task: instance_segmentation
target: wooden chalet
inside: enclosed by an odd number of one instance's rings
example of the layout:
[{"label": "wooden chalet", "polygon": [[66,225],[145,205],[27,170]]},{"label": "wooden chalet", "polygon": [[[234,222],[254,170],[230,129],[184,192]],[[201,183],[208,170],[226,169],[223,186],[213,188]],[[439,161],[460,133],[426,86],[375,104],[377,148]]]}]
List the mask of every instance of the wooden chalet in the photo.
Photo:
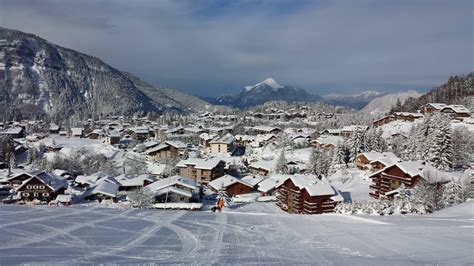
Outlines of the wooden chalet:
[{"label": "wooden chalet", "polygon": [[213,180],[214,181],[209,182],[209,186],[216,192],[223,190],[225,191],[227,195],[232,196],[238,195],[241,194],[247,194],[253,191],[253,186],[240,179],[230,175],[225,175],[223,176],[218,178]]},{"label": "wooden chalet", "polygon": [[443,108],[447,106],[446,104],[442,103],[428,103],[420,107],[420,112],[424,114],[432,114],[432,113],[441,111]]},{"label": "wooden chalet", "polygon": [[468,109],[462,105],[450,105],[441,109],[440,112],[448,114],[454,119],[463,120],[461,119],[466,118],[470,117],[470,113],[469,109]]},{"label": "wooden chalet", "polygon": [[369,176],[373,183],[368,187],[372,190],[368,193],[371,197],[376,199],[383,198],[387,198],[392,199],[397,194],[396,192],[400,185],[404,184],[406,188],[413,188],[423,177],[423,172],[426,168],[436,173],[437,170],[421,161],[407,161],[403,162],[399,162],[388,166],[376,172]]},{"label": "wooden chalet", "polygon": [[395,155],[391,152],[367,152],[357,155],[355,163],[357,168],[362,170],[366,170],[370,169],[371,170],[376,171],[380,170],[389,165],[396,163],[401,160]]},{"label": "wooden chalet", "polygon": [[337,203],[343,201],[343,199],[336,190],[326,181],[320,180],[314,175],[291,175],[278,187],[277,200],[277,205],[283,210],[289,213],[316,214],[334,212],[334,209]]},{"label": "wooden chalet", "polygon": [[17,197],[23,200],[28,201],[38,200],[42,202],[47,202],[55,198],[58,194],[62,194],[67,187],[67,183],[62,179],[52,174],[44,172],[28,173],[25,172],[17,175],[9,179],[10,184],[14,187]]},{"label": "wooden chalet", "polygon": [[161,179],[146,186],[155,196],[155,201],[159,203],[172,202],[190,203],[193,199],[193,192],[197,191],[198,188],[195,180],[182,176],[176,175],[167,178]]}]

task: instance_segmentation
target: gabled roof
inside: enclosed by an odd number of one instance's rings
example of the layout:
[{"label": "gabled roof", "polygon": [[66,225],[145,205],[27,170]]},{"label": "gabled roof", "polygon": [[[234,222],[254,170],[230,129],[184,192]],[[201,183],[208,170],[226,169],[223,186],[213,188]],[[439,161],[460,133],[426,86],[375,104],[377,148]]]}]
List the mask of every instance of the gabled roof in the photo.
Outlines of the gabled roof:
[{"label": "gabled roof", "polygon": [[230,145],[234,141],[234,137],[230,134],[226,134],[226,135],[219,138],[216,138],[210,141],[209,143],[212,144],[225,144]]},{"label": "gabled roof", "polygon": [[428,105],[433,107],[434,108],[438,110],[440,110],[446,106],[446,104],[442,103],[428,103],[425,105],[424,106]]},{"label": "gabled roof", "polygon": [[206,159],[194,158],[190,158],[185,160],[182,160],[175,166],[180,167],[186,167],[189,165],[194,165],[195,168],[199,169],[210,170],[214,168],[219,165],[220,162],[224,162],[220,159],[216,158]]},{"label": "gabled roof", "polygon": [[225,189],[230,186],[237,183],[240,183],[244,185],[249,187],[253,187],[253,185],[249,184],[242,180],[233,176],[229,175],[225,175],[223,176],[218,178],[210,182],[209,183],[210,186],[216,190]]},{"label": "gabled roof", "polygon": [[295,185],[301,189],[305,189],[310,196],[318,196],[329,195],[334,196],[338,195],[337,191],[326,181],[320,180],[314,175],[290,175],[289,178]]},{"label": "gabled roof", "polygon": [[272,175],[268,178],[265,179],[258,184],[258,190],[265,193],[280,186],[283,182],[287,180],[288,176],[288,175],[287,175],[276,174]]},{"label": "gabled roof", "polygon": [[196,182],[196,181],[190,178],[182,176],[177,175],[161,179],[150,184],[145,187],[149,189],[152,191],[158,191],[168,187],[179,185],[185,187],[190,188],[188,189],[193,190],[197,189]]},{"label": "gabled roof", "polygon": [[326,145],[331,144],[335,146],[340,142],[344,141],[343,140],[343,138],[339,136],[325,135],[323,135],[312,141],[310,142],[315,142],[320,144],[321,145]]},{"label": "gabled roof", "polygon": [[170,147],[170,145],[163,143],[159,145],[146,151],[145,154],[150,154],[160,151],[169,147]]},{"label": "gabled roof", "polygon": [[16,188],[17,191],[32,180],[32,179],[36,179],[43,183],[45,186],[49,187],[52,191],[57,191],[62,188],[67,188],[67,184],[64,179],[59,178],[53,174],[48,173],[44,172],[40,172],[39,174],[33,175],[26,173],[27,174],[31,176],[31,177],[23,182],[20,186]]},{"label": "gabled roof", "polygon": [[186,144],[184,144],[184,143],[180,141],[175,140],[173,141],[165,141],[165,143],[176,148],[177,149],[182,149],[186,148]]},{"label": "gabled roof", "polygon": [[264,180],[266,177],[259,175],[248,175],[242,178],[241,179],[241,180],[253,186],[255,186]]},{"label": "gabled roof", "polygon": [[132,187],[143,186],[145,181],[152,182],[155,180],[155,179],[148,175],[132,176],[127,176],[123,175],[120,179],[119,177],[116,178],[121,187]]},{"label": "gabled roof", "polygon": [[465,106],[461,105],[449,105],[442,108],[441,112],[446,109],[451,109],[456,113],[468,113],[468,114],[470,113],[469,108],[468,110]]},{"label": "gabled roof", "polygon": [[92,195],[101,194],[112,197],[116,198],[119,185],[117,185],[119,184],[102,181],[104,182],[99,182],[95,185],[87,190],[84,194],[84,198],[85,197]]},{"label": "gabled roof", "polygon": [[365,152],[360,154],[365,156],[369,162],[379,161],[383,163],[386,162],[386,164],[392,164],[397,162],[401,159],[391,152]]}]

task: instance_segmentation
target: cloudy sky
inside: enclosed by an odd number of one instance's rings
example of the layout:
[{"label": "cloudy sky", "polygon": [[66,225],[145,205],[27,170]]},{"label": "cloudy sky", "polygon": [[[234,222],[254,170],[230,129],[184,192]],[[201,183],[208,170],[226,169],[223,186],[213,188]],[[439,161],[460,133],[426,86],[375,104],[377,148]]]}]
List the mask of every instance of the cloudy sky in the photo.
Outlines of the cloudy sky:
[{"label": "cloudy sky", "polygon": [[252,84],[271,76],[280,83],[302,87],[311,92],[323,95],[331,92],[346,93],[367,90],[392,91],[411,89],[425,90],[442,83],[452,74],[461,74],[474,70],[474,9],[472,0],[396,0],[390,1],[372,0],[323,1],[289,0],[262,1],[256,0],[209,0],[105,1],[0,0],[0,25],[36,34],[52,42],[98,57],[118,69],[128,71],[151,83],[175,88],[200,96],[216,96],[238,92],[246,85]]}]

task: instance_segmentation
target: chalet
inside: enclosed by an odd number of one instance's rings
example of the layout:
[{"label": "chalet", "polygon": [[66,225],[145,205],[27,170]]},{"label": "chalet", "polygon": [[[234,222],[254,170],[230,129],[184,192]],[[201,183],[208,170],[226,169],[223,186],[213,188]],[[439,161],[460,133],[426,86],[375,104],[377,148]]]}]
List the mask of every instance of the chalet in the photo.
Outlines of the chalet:
[{"label": "chalet", "polygon": [[263,126],[257,126],[253,127],[244,127],[245,131],[254,134],[277,134],[281,132],[282,130],[282,129],[277,127]]},{"label": "chalet", "polygon": [[88,134],[88,138],[91,139],[98,139],[102,137],[103,135],[103,133],[101,129],[95,129],[90,133]]},{"label": "chalet", "polygon": [[265,176],[257,175],[249,175],[242,177],[241,180],[242,181],[250,185],[255,189],[257,188],[259,183],[266,179],[266,177]]},{"label": "chalet", "polygon": [[315,147],[313,148],[318,148],[326,150],[333,150],[338,144],[343,142],[343,138],[339,136],[327,135],[323,135],[314,140],[310,141],[311,146]]},{"label": "chalet", "polygon": [[328,135],[337,136],[341,135],[341,129],[326,129],[322,131],[321,130],[320,135]]},{"label": "chalet", "polygon": [[425,116],[421,113],[417,113],[403,112],[396,112],[392,115],[394,116],[395,120],[402,121],[414,122],[415,120],[423,118]]},{"label": "chalet", "polygon": [[2,132],[3,135],[8,135],[12,137],[13,138],[21,138],[25,137],[25,131],[23,127],[11,127],[13,128],[9,128]]},{"label": "chalet", "polygon": [[374,127],[378,127],[383,125],[386,124],[391,123],[389,122],[395,121],[395,116],[393,115],[388,115],[386,116],[385,116],[372,122],[372,126]]},{"label": "chalet", "polygon": [[288,177],[288,175],[272,174],[267,178],[258,183],[258,187],[257,189],[262,195],[263,196],[275,196],[279,186],[283,184],[283,183]]},{"label": "chalet", "polygon": [[106,135],[104,142],[110,145],[114,145],[119,143],[121,139],[121,137],[119,133],[117,131],[113,130],[112,131],[108,131],[110,132]]},{"label": "chalet", "polygon": [[235,135],[235,142],[237,145],[246,146],[250,144],[252,142],[256,140],[256,136],[248,135],[242,135],[238,134],[240,135]]},{"label": "chalet", "polygon": [[440,112],[448,114],[454,119],[463,120],[461,119],[466,118],[470,117],[470,113],[469,109],[468,109],[462,105],[448,105],[450,106],[446,106],[440,110]]},{"label": "chalet", "polygon": [[66,130],[60,130],[59,133],[60,136],[68,136],[68,131]]},{"label": "chalet", "polygon": [[249,169],[251,173],[266,176],[270,175],[269,174],[275,167],[276,162],[274,160],[270,161],[263,160],[259,160],[249,165]]},{"label": "chalet", "polygon": [[219,177],[224,175],[225,169],[225,162],[216,158],[206,159],[190,158],[185,160],[181,160],[176,166],[180,171],[180,175],[190,178],[198,182],[203,183],[207,183]]},{"label": "chalet", "polygon": [[368,127],[366,126],[352,125],[350,126],[344,126],[340,131],[339,135],[345,137],[349,137],[354,133],[352,132],[359,131],[363,131],[367,130]]},{"label": "chalet", "polygon": [[337,203],[342,201],[343,199],[340,195],[337,190],[332,187],[326,180],[319,180],[315,175],[288,175],[285,181],[278,187],[277,200],[278,200],[277,205],[283,210],[289,213],[317,214],[333,212]]},{"label": "chalet", "polygon": [[115,200],[117,196],[118,188],[119,190],[119,185],[115,183],[111,182],[103,181],[99,181],[101,182],[98,182],[94,185],[90,187],[84,192],[83,197],[86,200],[97,200],[100,202],[103,200]]},{"label": "chalet", "polygon": [[428,103],[420,107],[420,112],[424,114],[432,114],[432,113],[441,111],[443,108],[447,106],[446,104],[442,103]]},{"label": "chalet", "polygon": [[51,123],[49,129],[49,133],[52,134],[59,134],[60,128],[59,126],[53,123]]},{"label": "chalet", "polygon": [[144,141],[148,138],[150,137],[150,129],[147,127],[133,127],[135,128],[131,128],[127,131],[129,132],[139,141]]},{"label": "chalet", "polygon": [[229,153],[233,151],[234,147],[234,137],[230,134],[228,134],[222,137],[214,139],[209,142],[210,146],[210,153],[217,154],[225,153]]},{"label": "chalet", "polygon": [[146,158],[149,161],[156,161],[162,159],[173,157],[177,157],[179,155],[178,151],[174,149],[169,145],[165,143],[163,143],[151,149],[150,149],[145,152]]},{"label": "chalet", "polygon": [[396,163],[401,160],[396,155],[391,152],[365,152],[359,154],[356,159],[355,163],[357,168],[364,170],[370,169],[374,171],[380,170],[389,165]]},{"label": "chalet", "polygon": [[161,179],[150,184],[146,186],[155,196],[155,200],[159,203],[172,202],[182,202],[187,203],[191,202],[193,198],[193,194],[198,188],[195,180],[184,176],[175,175],[167,178]]},{"label": "chalet", "polygon": [[[44,172],[38,172],[36,173],[23,173],[12,178],[10,180],[14,187],[18,197],[23,200],[28,201],[38,200],[44,202],[49,201],[53,199],[59,194],[63,193],[67,187],[67,183],[63,180],[52,174]],[[19,184],[17,182],[23,179],[28,178]]]},{"label": "chalet", "polygon": [[368,187],[372,190],[368,194],[375,199],[382,198],[387,198],[392,199],[397,193],[398,189],[402,183],[408,188],[413,188],[423,178],[428,178],[428,173],[440,174],[440,172],[424,162],[420,161],[405,161],[392,164],[376,172],[369,176],[373,183]]},{"label": "chalet", "polygon": [[75,137],[79,137],[80,138],[84,137],[84,129],[82,128],[71,128],[71,136]]},{"label": "chalet", "polygon": [[242,194],[246,194],[250,193],[253,189],[252,185],[245,182],[240,179],[230,175],[225,175],[221,177],[220,177],[209,182],[209,187],[216,192],[223,190],[227,193],[226,194],[232,197],[236,195]]},{"label": "chalet", "polygon": [[144,175],[134,176],[130,176],[122,175],[115,178],[119,184],[119,191],[127,191],[125,192],[133,191],[137,190],[148,185],[149,184],[153,183],[156,179],[153,177],[149,175],[143,174]]}]

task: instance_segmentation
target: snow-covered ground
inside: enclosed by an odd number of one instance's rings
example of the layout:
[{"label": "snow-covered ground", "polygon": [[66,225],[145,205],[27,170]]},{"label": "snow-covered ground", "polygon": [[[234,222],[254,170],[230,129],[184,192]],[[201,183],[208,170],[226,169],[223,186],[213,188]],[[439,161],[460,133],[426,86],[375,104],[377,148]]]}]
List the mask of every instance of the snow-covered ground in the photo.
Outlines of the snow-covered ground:
[{"label": "snow-covered ground", "polygon": [[186,211],[171,211],[101,208],[97,206],[52,207],[40,206],[32,207],[9,205],[0,206],[0,264],[27,263],[59,263],[63,264],[80,263],[140,263],[201,264],[322,264],[379,265],[446,264],[474,264],[474,200],[463,204],[433,215],[417,216],[413,215],[382,217],[349,216],[336,214],[320,215],[289,215],[269,206],[274,203],[256,203],[231,209],[226,207],[222,213]]}]

